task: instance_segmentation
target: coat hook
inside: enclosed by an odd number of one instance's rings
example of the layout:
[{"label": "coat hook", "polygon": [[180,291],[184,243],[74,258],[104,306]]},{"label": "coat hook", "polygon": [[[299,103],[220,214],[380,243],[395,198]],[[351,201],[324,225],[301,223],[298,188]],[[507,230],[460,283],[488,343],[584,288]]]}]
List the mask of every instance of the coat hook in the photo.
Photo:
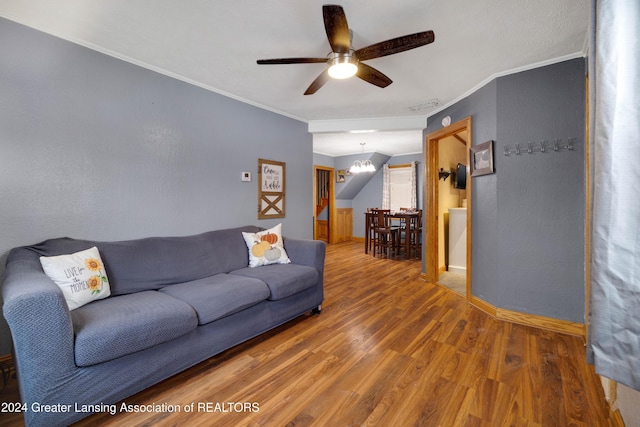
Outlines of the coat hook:
[{"label": "coat hook", "polygon": [[[532,154],[538,152],[545,153],[551,149],[550,141],[543,138],[540,142],[540,147],[538,148],[535,141],[530,141],[526,143],[526,147],[527,153]],[[553,139],[553,150],[557,152],[564,150],[574,151],[577,137],[568,137],[566,144],[563,144],[563,139]],[[515,143],[515,151],[512,151],[509,144],[503,144],[504,151],[504,155],[507,156],[514,154],[518,155],[523,154],[525,148],[523,143]]]}]

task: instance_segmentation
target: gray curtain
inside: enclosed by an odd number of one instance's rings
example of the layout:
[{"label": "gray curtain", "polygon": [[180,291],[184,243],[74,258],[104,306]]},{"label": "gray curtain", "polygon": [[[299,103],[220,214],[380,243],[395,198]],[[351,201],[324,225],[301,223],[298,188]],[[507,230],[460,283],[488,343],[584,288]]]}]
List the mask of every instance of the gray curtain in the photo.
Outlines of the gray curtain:
[{"label": "gray curtain", "polygon": [[588,357],[600,374],[640,391],[640,0],[592,0],[592,34],[590,50],[592,101],[590,109],[592,117],[592,213],[590,307]]}]

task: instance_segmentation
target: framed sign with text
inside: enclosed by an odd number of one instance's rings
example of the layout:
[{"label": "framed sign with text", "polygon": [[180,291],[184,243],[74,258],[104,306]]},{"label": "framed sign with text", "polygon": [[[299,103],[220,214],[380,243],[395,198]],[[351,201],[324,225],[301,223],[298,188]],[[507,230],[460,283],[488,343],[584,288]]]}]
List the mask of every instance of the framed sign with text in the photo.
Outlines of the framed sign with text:
[{"label": "framed sign with text", "polygon": [[262,159],[258,159],[258,219],[285,218],[285,187],[286,165],[284,162]]}]

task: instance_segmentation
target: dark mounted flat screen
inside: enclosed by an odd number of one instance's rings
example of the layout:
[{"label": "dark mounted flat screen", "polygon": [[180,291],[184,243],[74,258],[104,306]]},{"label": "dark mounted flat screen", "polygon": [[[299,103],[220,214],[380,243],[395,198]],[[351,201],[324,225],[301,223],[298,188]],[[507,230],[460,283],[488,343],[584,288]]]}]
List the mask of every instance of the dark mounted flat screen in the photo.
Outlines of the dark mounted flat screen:
[{"label": "dark mounted flat screen", "polygon": [[466,167],[464,164],[458,163],[454,185],[455,188],[460,189],[465,189],[466,187]]}]

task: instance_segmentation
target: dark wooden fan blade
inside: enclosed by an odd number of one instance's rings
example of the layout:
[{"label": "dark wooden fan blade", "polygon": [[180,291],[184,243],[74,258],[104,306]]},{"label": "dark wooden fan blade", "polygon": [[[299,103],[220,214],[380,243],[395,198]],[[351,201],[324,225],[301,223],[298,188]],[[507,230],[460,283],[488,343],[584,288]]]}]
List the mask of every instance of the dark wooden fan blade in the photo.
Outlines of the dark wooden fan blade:
[{"label": "dark wooden fan blade", "polygon": [[386,87],[392,83],[392,80],[385,75],[381,72],[374,68],[363,63],[358,63],[358,70],[356,76],[365,81],[372,84],[382,88]]},{"label": "dark wooden fan blade", "polygon": [[419,47],[433,42],[435,38],[433,31],[427,31],[403,36],[377,43],[355,51],[355,54],[360,61],[377,58],[394,54]]},{"label": "dark wooden fan blade", "polygon": [[350,34],[346,16],[342,7],[337,5],[323,5],[323,11],[324,23],[327,36],[333,52],[340,53],[348,53],[350,49]]},{"label": "dark wooden fan blade", "polygon": [[311,84],[307,89],[304,94],[305,95],[309,95],[313,94],[323,86],[326,82],[330,80],[330,77],[328,73],[328,70],[326,70],[318,76]]},{"label": "dark wooden fan blade", "polygon": [[317,63],[327,63],[328,59],[326,58],[280,58],[276,59],[263,59],[257,60],[257,64],[264,65],[294,64]]}]

